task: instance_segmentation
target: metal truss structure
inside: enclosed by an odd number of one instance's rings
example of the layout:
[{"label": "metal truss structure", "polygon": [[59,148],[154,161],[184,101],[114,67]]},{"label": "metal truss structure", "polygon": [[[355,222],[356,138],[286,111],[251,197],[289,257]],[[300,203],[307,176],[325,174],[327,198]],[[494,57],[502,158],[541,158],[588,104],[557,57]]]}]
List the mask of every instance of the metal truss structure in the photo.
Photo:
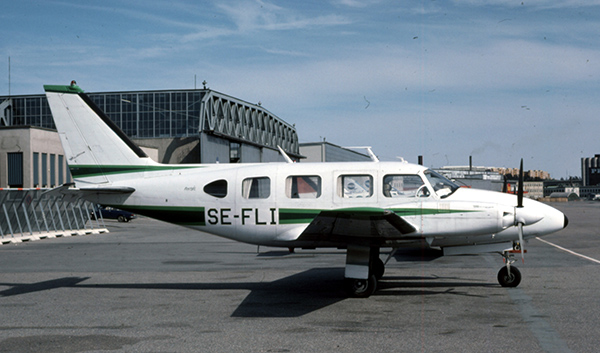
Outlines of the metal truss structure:
[{"label": "metal truss structure", "polygon": [[251,104],[215,91],[210,90],[203,96],[201,112],[201,131],[211,132],[247,142],[257,145],[275,148],[279,146],[285,150],[295,154],[299,154],[298,137],[294,126],[283,121],[259,105]]}]

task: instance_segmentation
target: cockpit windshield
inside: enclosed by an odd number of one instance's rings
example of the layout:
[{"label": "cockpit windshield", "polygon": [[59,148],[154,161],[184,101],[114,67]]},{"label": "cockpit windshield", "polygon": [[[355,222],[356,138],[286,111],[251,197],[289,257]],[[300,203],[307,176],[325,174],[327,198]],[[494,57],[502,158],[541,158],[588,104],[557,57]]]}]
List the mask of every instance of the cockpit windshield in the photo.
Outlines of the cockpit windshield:
[{"label": "cockpit windshield", "polygon": [[456,191],[460,187],[441,175],[429,169],[424,172],[424,174],[433,188],[436,193],[439,197],[444,198],[450,195]]}]

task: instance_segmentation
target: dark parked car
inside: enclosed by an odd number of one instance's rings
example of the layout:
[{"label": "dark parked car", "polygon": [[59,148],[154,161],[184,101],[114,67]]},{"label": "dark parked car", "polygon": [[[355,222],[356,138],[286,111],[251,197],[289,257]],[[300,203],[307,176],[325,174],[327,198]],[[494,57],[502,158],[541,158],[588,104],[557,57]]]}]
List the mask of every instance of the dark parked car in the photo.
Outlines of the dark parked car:
[{"label": "dark parked car", "polygon": [[99,204],[94,207],[94,209],[91,214],[92,219],[96,219],[96,213],[99,212],[104,219],[116,219],[120,222],[128,222],[132,219],[136,218],[135,214],[125,211],[111,207],[105,207]]}]

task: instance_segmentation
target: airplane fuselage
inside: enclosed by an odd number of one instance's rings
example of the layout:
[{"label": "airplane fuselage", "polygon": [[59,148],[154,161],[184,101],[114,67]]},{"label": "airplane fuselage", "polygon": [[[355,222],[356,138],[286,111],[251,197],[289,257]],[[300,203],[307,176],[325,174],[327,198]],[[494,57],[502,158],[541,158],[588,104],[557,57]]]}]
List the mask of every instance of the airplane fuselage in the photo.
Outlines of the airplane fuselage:
[{"label": "airplane fuselage", "polygon": [[[400,237],[391,237],[382,245],[392,247],[398,244],[424,238],[431,247],[445,247],[461,245],[499,243],[519,239],[514,224],[516,197],[512,195],[476,189],[461,188],[451,191],[444,188],[440,195],[425,174],[426,168],[402,162],[369,162],[345,163],[314,163],[224,164],[175,166],[158,169],[149,168],[142,172],[114,174],[112,186],[133,187],[136,191],[130,195],[100,195],[95,201],[235,240],[258,245],[294,247],[344,246],[328,240],[303,240],[299,237],[309,224],[321,211],[335,209],[373,209],[393,211],[413,226],[417,232]],[[532,200],[525,200],[528,211],[541,215],[541,219],[525,228],[524,238],[543,235],[563,228],[563,216],[553,208]],[[394,177],[409,179],[412,184],[392,193],[385,193],[384,181]],[[423,190],[418,195],[416,189],[422,186]]]}]

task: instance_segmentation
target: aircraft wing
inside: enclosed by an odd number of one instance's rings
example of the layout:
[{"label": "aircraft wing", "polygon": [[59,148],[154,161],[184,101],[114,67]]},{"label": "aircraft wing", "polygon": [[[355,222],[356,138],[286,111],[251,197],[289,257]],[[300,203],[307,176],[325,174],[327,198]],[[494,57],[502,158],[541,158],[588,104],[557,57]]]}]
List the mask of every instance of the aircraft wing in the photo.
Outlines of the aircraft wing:
[{"label": "aircraft wing", "polygon": [[416,232],[416,228],[392,211],[378,208],[349,208],[351,209],[330,210],[322,211],[307,227],[297,240],[316,241],[321,241],[350,244],[381,245],[387,241],[396,240],[407,240],[421,238]]}]

